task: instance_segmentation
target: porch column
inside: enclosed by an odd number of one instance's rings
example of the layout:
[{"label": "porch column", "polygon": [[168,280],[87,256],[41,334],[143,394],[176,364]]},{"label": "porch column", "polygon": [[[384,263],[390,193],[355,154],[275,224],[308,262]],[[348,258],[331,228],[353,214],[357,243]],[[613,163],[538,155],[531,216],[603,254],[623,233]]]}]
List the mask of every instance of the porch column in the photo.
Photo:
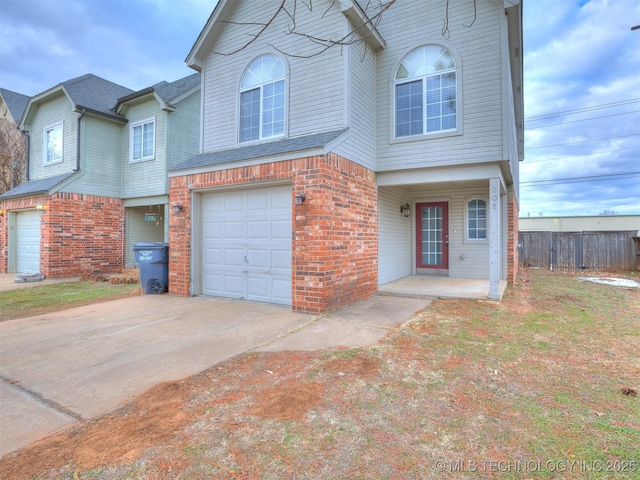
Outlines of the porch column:
[{"label": "porch column", "polygon": [[500,182],[498,178],[490,178],[489,183],[490,198],[489,201],[489,288],[488,298],[493,299],[499,299],[500,295],[499,291],[499,287],[501,267],[501,223],[502,223],[500,211]]}]

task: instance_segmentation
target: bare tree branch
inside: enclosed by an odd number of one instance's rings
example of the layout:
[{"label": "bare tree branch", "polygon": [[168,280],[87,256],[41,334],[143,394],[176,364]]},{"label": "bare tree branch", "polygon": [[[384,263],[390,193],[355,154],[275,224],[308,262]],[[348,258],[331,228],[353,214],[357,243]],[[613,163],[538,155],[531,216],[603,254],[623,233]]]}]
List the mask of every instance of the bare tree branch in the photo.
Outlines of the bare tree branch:
[{"label": "bare tree branch", "polygon": [[0,119],[0,195],[18,185],[24,180],[26,168],[26,155],[27,151],[26,140],[23,135],[16,127],[14,123],[5,119]]}]

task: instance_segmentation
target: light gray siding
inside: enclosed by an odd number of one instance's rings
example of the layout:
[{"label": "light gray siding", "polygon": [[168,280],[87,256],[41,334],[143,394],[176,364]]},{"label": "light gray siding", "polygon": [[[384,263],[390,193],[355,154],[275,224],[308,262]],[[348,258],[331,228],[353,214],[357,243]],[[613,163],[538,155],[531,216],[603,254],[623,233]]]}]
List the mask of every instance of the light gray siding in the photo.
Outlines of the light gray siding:
[{"label": "light gray siding", "polygon": [[[150,95],[144,101],[131,105],[125,113],[130,122],[124,127],[122,132],[123,140],[122,144],[123,184],[123,198],[129,198],[163,194],[167,193],[166,160],[167,144],[166,140],[167,132],[167,112],[161,110],[158,101]],[[130,147],[131,125],[143,120],[155,118],[155,150],[153,159],[144,161],[132,162],[130,155]]]},{"label": "light gray siding", "polygon": [[198,128],[200,124],[200,97],[199,90],[179,102],[176,106],[176,110],[168,114],[167,143],[167,167],[171,168],[197,154],[199,147],[199,141]]},{"label": "light gray siding", "polygon": [[86,114],[81,123],[81,135],[80,166],[81,175],[73,182],[61,190],[65,192],[69,192],[114,197],[120,197],[121,191],[121,131],[123,125]]},{"label": "light gray siding", "polygon": [[[347,91],[345,110],[347,117],[347,123],[350,128],[350,134],[347,140],[338,146],[335,151],[340,155],[373,170],[375,169],[375,145],[376,123],[375,74],[376,60],[375,53],[368,47],[361,43],[348,46],[345,50],[348,81],[345,87]],[[354,28],[347,24],[346,28]]]},{"label": "light gray siding", "polygon": [[[377,57],[377,104],[378,108],[377,139],[377,171],[384,171],[428,165],[448,165],[499,160],[503,158],[502,88],[501,33],[500,22],[504,15],[500,2],[477,1],[478,13],[475,23],[470,28],[463,26],[470,24],[473,19],[473,6],[471,2],[458,0],[449,2],[449,33],[442,35],[445,16],[445,2],[399,2],[387,11],[378,28],[387,42],[387,46]],[[393,140],[393,77],[398,64],[409,51],[418,46],[431,43],[446,46],[456,55],[459,64],[458,81],[461,86],[461,114],[458,119],[458,128],[464,132],[460,135],[402,140]]]},{"label": "light gray siding", "polygon": [[[203,153],[232,147],[238,144],[238,126],[239,84],[245,69],[252,60],[263,54],[270,53],[278,55],[285,64],[287,71],[287,90],[288,96],[285,135],[291,137],[335,129],[344,125],[344,57],[337,47],[317,56],[311,56],[319,50],[319,46],[300,36],[281,34],[291,26],[291,20],[282,14],[257,41],[241,51],[229,56],[221,55],[214,52],[229,53],[248,41],[250,34],[256,32],[260,27],[228,24],[222,33],[213,51],[209,53],[203,73]],[[340,38],[345,30],[345,18],[333,2],[325,0],[320,2],[313,2],[313,12],[300,2],[296,17],[299,30],[317,36]],[[230,20],[246,23],[268,21],[280,2],[275,0],[261,2],[261,8],[257,8],[254,2],[241,2]],[[270,44],[289,54],[308,58],[299,58],[281,55]],[[331,4],[330,11],[322,16]]]},{"label": "light gray siding", "polygon": [[379,237],[378,263],[379,267],[379,284],[381,285],[414,274],[414,269],[412,259],[412,233],[413,215],[408,219],[401,215],[400,206],[406,202],[410,202],[411,198],[404,188],[398,187],[387,187],[379,189],[378,207]]},{"label": "light gray siding", "polygon": [[[72,111],[73,107],[67,96],[60,92],[60,94],[38,107],[31,124],[25,126],[30,135],[30,163],[29,168],[30,180],[36,180],[72,172],[76,166],[77,130],[77,119],[79,114]],[[63,122],[63,162],[44,166],[44,129]]]}]

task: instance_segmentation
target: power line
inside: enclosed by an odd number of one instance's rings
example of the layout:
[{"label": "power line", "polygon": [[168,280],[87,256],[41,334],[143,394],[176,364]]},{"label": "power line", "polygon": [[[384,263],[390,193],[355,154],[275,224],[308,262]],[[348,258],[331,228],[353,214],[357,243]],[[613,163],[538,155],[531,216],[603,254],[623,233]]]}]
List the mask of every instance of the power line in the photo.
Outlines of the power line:
[{"label": "power line", "polygon": [[[520,185],[527,185],[545,183],[577,183],[572,180],[581,181],[604,181],[612,178],[610,177],[619,177],[633,175],[640,175],[640,172],[626,172],[628,173],[623,173],[604,175],[587,176],[577,177],[570,177],[554,179],[538,180],[529,181],[525,182],[520,182]],[[616,178],[613,180],[619,180],[626,179],[628,178]]]},{"label": "power line", "polygon": [[552,117],[577,113],[581,113],[600,109],[609,108],[640,102],[640,98],[635,98],[633,99],[623,100],[621,101],[587,107],[571,110],[560,112],[537,115],[537,116],[527,117],[523,120],[528,121],[538,120]]},{"label": "power line", "polygon": [[566,156],[556,157],[549,159],[530,161],[525,160],[524,164],[529,164],[540,163],[550,161],[561,160],[573,158],[582,158],[601,154],[605,153],[609,153],[623,150],[636,149],[640,149],[640,146],[635,146],[631,147],[625,147],[616,149],[600,151],[595,152],[587,154],[579,155]]},{"label": "power line", "polygon": [[523,130],[533,130],[541,128],[569,124],[587,121],[612,117],[616,117],[628,114],[640,113],[640,111],[632,111],[630,112],[625,112],[614,114],[597,117],[593,117],[585,119],[576,120],[556,123],[554,124],[549,124],[526,128]]},{"label": "power line", "polygon": [[612,137],[609,137],[579,141],[562,143],[556,144],[536,146],[530,147],[526,147],[526,151],[527,150],[542,148],[562,146],[578,144],[591,142],[602,141],[638,136],[640,136],[640,134],[630,134],[626,135]]}]

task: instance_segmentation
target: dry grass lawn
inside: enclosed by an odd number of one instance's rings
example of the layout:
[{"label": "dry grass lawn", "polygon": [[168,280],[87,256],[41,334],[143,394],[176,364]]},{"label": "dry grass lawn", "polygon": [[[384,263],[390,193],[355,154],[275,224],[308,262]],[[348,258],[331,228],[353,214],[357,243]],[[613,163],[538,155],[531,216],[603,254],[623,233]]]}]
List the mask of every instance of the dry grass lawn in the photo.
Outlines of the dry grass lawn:
[{"label": "dry grass lawn", "polygon": [[[470,301],[435,301],[433,305],[393,331],[377,345],[363,349],[244,354],[182,381],[159,385],[117,411],[8,455],[0,460],[1,479],[427,479],[640,478],[640,298],[640,290],[580,281],[576,275],[524,270],[500,305]],[[638,280],[634,272],[621,275]]]}]

